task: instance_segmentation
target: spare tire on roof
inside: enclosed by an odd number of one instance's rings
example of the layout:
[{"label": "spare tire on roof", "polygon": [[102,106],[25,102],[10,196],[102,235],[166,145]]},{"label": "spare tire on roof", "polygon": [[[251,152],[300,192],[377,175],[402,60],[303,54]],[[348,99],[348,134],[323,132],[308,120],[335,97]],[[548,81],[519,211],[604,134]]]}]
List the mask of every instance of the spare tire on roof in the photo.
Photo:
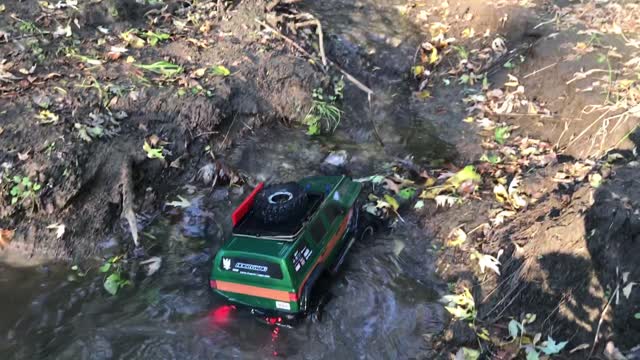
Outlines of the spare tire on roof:
[{"label": "spare tire on roof", "polygon": [[307,195],[303,188],[298,183],[292,182],[287,183],[266,186],[263,190],[258,193],[255,199],[254,210],[259,218],[266,224],[278,224],[287,222],[297,220],[303,215],[307,202]]}]

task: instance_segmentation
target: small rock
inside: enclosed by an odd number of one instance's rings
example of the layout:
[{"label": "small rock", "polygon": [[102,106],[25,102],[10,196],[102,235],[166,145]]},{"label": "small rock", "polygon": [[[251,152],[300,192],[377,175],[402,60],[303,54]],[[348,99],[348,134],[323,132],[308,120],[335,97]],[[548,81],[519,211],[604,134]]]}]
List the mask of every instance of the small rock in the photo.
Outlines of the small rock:
[{"label": "small rock", "polygon": [[345,165],[347,161],[348,155],[346,151],[344,150],[338,150],[340,151],[336,151],[332,152],[324,159],[323,164],[331,165],[332,166],[341,167]]}]

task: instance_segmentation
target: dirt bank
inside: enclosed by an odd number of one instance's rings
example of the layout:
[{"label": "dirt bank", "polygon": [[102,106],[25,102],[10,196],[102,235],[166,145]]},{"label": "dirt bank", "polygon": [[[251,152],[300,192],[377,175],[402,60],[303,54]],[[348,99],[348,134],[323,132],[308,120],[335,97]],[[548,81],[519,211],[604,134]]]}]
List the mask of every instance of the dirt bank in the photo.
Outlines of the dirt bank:
[{"label": "dirt bank", "polygon": [[[0,88],[0,162],[2,166],[0,206],[0,228],[14,231],[13,239],[2,254],[17,250],[28,258],[85,258],[95,254],[99,243],[116,233],[125,244],[131,239],[126,221],[127,204],[132,204],[140,227],[149,222],[164,201],[165,194],[196,176],[198,168],[214,161],[239,135],[268,123],[300,121],[310,106],[312,89],[319,86],[323,77],[306,61],[296,56],[280,42],[261,35],[252,18],[264,15],[264,3],[257,1],[245,1],[228,11],[225,21],[212,4],[191,5],[181,2],[168,2],[167,7],[141,5],[132,0],[89,3],[59,8],[28,2],[8,3],[0,18],[7,41],[0,44],[3,59]],[[148,70],[139,66],[161,61],[172,63],[173,68]],[[163,154],[152,159],[143,148],[145,141]],[[163,36],[154,42],[147,31]],[[219,184],[229,181],[227,174],[221,174]]]},{"label": "dirt bank", "polygon": [[640,121],[638,102],[638,5],[626,2],[601,4],[587,3],[507,2],[491,5],[478,2],[449,3],[434,8],[416,1],[402,9],[429,30],[428,44],[420,46],[414,71],[417,93],[440,98],[443,91],[433,83],[467,83],[463,101],[468,111],[464,121],[477,126],[483,149],[471,159],[480,180],[468,177],[467,186],[448,193],[455,182],[438,180],[452,176],[451,169],[425,172],[421,176],[436,176],[435,187],[427,187],[422,195],[439,203],[423,206],[425,228],[440,240],[438,271],[459,303],[449,303],[453,319],[449,330],[436,340],[436,347],[465,359],[464,351],[499,359],[544,355],[550,342],[543,342],[548,336],[563,343],[564,358],[584,359],[594,354],[612,359],[617,346],[630,356],[640,341],[638,331],[637,270],[629,256],[636,249],[636,195],[632,187],[637,173],[635,131]]}]

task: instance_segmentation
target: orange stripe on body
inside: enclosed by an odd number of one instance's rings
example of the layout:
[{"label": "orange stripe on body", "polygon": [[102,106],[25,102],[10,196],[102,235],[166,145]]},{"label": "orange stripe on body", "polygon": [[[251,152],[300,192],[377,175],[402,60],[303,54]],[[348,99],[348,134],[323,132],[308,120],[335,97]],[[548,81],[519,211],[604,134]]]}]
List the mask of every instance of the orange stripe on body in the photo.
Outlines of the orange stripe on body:
[{"label": "orange stripe on body", "polygon": [[286,291],[269,289],[260,287],[229,282],[223,281],[216,281],[216,287],[218,290],[225,291],[247,295],[254,296],[287,302],[291,302],[290,301],[289,293]]}]

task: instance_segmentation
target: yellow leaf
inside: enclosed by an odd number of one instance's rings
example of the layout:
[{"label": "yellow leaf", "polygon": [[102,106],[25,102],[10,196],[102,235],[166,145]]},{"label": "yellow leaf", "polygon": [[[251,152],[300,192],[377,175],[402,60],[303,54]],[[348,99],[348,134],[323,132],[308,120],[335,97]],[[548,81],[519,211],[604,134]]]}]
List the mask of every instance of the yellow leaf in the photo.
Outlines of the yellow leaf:
[{"label": "yellow leaf", "polygon": [[131,63],[135,62],[135,58],[132,56],[128,56],[126,60],[127,63]]},{"label": "yellow leaf", "polygon": [[0,4],[0,13],[4,12],[6,8],[7,7],[3,4]]},{"label": "yellow leaf", "polygon": [[575,47],[576,50],[583,50],[587,48],[589,46],[584,42],[578,42]]},{"label": "yellow leaf", "polygon": [[462,31],[462,38],[470,38],[474,36],[475,34],[475,32],[473,28],[467,28]]},{"label": "yellow leaf", "polygon": [[387,194],[385,194],[384,197],[385,201],[392,207],[394,211],[397,211],[399,207],[399,205],[395,198]]},{"label": "yellow leaf", "polygon": [[499,184],[494,187],[494,193],[498,202],[503,203],[509,200],[509,195],[504,185],[500,184]]},{"label": "yellow leaf", "polygon": [[452,230],[448,236],[447,239],[446,245],[450,247],[454,247],[459,246],[466,242],[467,238],[467,234],[460,228],[455,228],[457,229]]},{"label": "yellow leaf", "polygon": [[132,47],[135,48],[140,48],[144,47],[145,43],[144,40],[134,34],[133,31],[128,31],[123,33],[122,34],[121,32],[120,37]]},{"label": "yellow leaf", "polygon": [[425,182],[425,184],[423,184],[427,187],[430,187],[434,185],[436,183],[436,179],[432,177],[429,177]]},{"label": "yellow leaf", "polygon": [[431,64],[435,63],[438,59],[438,53],[436,48],[434,47],[432,50],[432,51],[429,58],[429,63]]},{"label": "yellow leaf", "polygon": [[469,116],[470,117],[465,117],[467,118],[463,119],[464,122],[469,123],[473,123],[474,119],[473,117]]},{"label": "yellow leaf", "polygon": [[206,72],[207,68],[201,68],[196,70],[192,73],[192,77],[197,78],[203,77]]},{"label": "yellow leaf", "polygon": [[429,199],[433,200],[437,196],[443,192],[447,190],[451,190],[451,188],[446,186],[435,186],[437,187],[428,188],[423,190],[419,197],[423,199]]},{"label": "yellow leaf", "polygon": [[413,75],[416,77],[421,76],[424,72],[425,68],[423,66],[417,65],[419,66],[413,66],[412,69]]},{"label": "yellow leaf", "polygon": [[421,91],[416,93],[417,98],[422,99],[427,99],[431,97],[431,93],[429,91],[425,90]]}]

